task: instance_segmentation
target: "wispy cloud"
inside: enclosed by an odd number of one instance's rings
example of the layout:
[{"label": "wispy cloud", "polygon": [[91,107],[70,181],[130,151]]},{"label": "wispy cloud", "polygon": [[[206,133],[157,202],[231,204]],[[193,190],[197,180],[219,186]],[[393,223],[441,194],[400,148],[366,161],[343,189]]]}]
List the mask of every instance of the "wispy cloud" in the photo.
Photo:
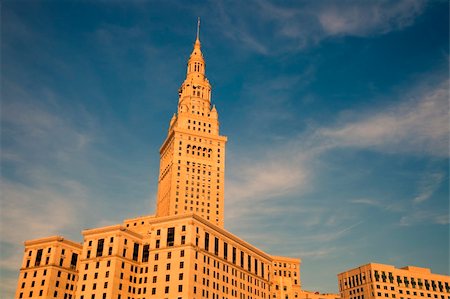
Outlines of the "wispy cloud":
[{"label": "wispy cloud", "polygon": [[[385,1],[342,1],[338,3],[322,2],[306,2],[301,7],[291,5],[287,3],[274,3],[264,0],[256,0],[248,3],[224,7],[223,3],[216,3],[216,7],[211,11],[217,13],[223,27],[221,31],[226,33],[227,37],[239,42],[243,47],[264,55],[272,55],[282,52],[299,50],[314,45],[327,38],[346,36],[370,36],[382,34],[402,29],[414,23],[415,18],[423,12],[426,3],[421,0]],[[239,10],[241,14],[236,14],[234,10]],[[272,35],[270,39],[266,38],[268,34]],[[277,41],[274,47],[273,40]]]},{"label": "wispy cloud", "polygon": [[414,89],[419,95],[411,99],[404,100],[399,104],[377,111],[369,111],[355,114],[356,120],[345,121],[331,128],[322,128],[316,132],[330,148],[341,147],[348,147],[363,148],[393,153],[413,153],[444,157],[449,156],[448,141],[449,132],[448,123],[448,81],[446,80],[434,88],[423,90]]},{"label": "wispy cloud", "polygon": [[328,36],[344,35],[359,36],[382,34],[392,31],[402,29],[412,24],[417,16],[421,14],[425,6],[425,2],[421,0],[403,0],[401,1],[341,1],[332,5],[327,5],[319,8],[318,19],[323,29]]},{"label": "wispy cloud", "polygon": [[[319,225],[342,228],[332,234],[318,234],[310,236],[315,241],[340,238],[344,235],[347,224],[353,222],[358,223],[358,218],[353,215],[345,215],[355,210],[350,207],[340,213],[341,219],[333,219],[333,215],[326,212],[337,208],[331,199],[329,208],[321,212],[316,211],[310,214],[316,217],[309,217],[308,210],[315,207],[310,201],[305,200],[309,195],[319,191],[323,168],[323,157],[337,149],[348,148],[363,151],[374,151],[387,155],[406,155],[445,159],[448,155],[448,80],[439,83],[420,85],[410,89],[404,89],[392,96],[392,102],[397,103],[386,106],[371,108],[365,107],[352,111],[346,111],[345,118],[338,118],[333,125],[315,128],[289,141],[285,139],[279,144],[275,142],[265,149],[259,149],[250,155],[246,152],[233,153],[232,164],[228,166],[228,175],[226,189],[227,219],[234,219],[251,217],[257,209],[277,220],[290,215],[290,211],[283,210],[283,206],[279,199],[294,196],[289,205],[299,216],[305,211],[304,216],[299,217],[298,224],[305,228]],[[437,224],[443,224],[447,220],[440,214],[422,214],[407,215],[411,203],[405,198],[394,201],[390,199],[375,199],[368,197],[344,200],[354,205],[375,207],[398,216],[402,225],[418,223],[419,220],[427,220]],[[437,175],[424,182],[415,201],[426,200],[437,187],[443,178]]]},{"label": "wispy cloud", "polygon": [[431,224],[447,225],[450,223],[449,216],[447,212],[440,212],[420,210],[417,210],[410,212],[406,215],[402,216],[399,222],[400,226],[409,226],[426,223]]},{"label": "wispy cloud", "polygon": [[419,183],[419,193],[413,200],[414,203],[417,204],[421,203],[430,199],[430,198],[435,192],[444,180],[445,176],[443,172],[434,172],[432,173],[426,173],[422,179]]}]

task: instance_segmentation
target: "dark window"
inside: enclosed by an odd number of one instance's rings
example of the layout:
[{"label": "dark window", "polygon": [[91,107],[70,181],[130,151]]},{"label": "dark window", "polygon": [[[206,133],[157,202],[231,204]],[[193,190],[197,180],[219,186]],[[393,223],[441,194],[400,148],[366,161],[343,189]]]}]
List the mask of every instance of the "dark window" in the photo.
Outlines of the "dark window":
[{"label": "dark window", "polygon": [[39,249],[37,252],[37,254],[35,262],[35,266],[39,266],[41,261],[43,250],[44,249]]},{"label": "dark window", "polygon": [[174,245],[175,235],[175,228],[173,227],[169,228],[168,227],[167,240],[167,246],[172,246]]},{"label": "dark window", "polygon": [[134,243],[133,254],[132,260],[133,259],[135,261],[139,260],[138,259],[139,251],[139,245],[138,243]]},{"label": "dark window", "polygon": [[233,247],[232,252],[232,261],[235,265],[236,263],[236,249],[237,248]]},{"label": "dark window", "polygon": [[144,245],[143,250],[142,262],[147,262],[149,258],[149,245]]},{"label": "dark window", "polygon": [[261,263],[261,275],[264,279],[264,273],[265,275],[264,270],[264,263]]},{"label": "dark window", "polygon": [[96,256],[98,257],[102,256],[103,253],[104,239],[99,239],[97,245],[97,249]]},{"label": "dark window", "polygon": [[224,253],[224,259],[227,260],[228,258],[228,245],[225,241],[224,244],[224,246],[223,251],[224,249],[223,255]]},{"label": "dark window", "polygon": [[255,270],[255,274],[258,275],[258,261],[255,257],[254,264],[255,262],[254,266]]},{"label": "dark window", "polygon": [[160,247],[160,240],[156,240],[156,242],[155,247],[158,248]]},{"label": "dark window", "polygon": [[72,253],[71,261],[70,266],[73,269],[77,268],[76,267],[78,256],[78,254],[74,253]]},{"label": "dark window", "polygon": [[218,255],[219,249],[219,239],[216,237],[215,236],[214,251],[215,255]]},{"label": "dark window", "polygon": [[240,265],[243,269],[244,265],[244,252],[241,251],[240,261]]},{"label": "dark window", "polygon": [[248,255],[248,271],[251,271],[251,257],[252,256]]},{"label": "dark window", "polygon": [[205,250],[207,250],[208,252],[209,248],[209,233],[205,232],[205,237],[204,244]]}]

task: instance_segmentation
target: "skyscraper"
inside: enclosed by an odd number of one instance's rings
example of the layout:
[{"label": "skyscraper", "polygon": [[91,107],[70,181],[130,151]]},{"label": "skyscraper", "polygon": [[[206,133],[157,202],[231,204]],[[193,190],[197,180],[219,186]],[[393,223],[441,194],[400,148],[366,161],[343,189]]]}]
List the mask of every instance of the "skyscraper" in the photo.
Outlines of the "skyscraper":
[{"label": "skyscraper", "polygon": [[[210,298],[214,299],[233,298],[246,299],[253,298],[300,298],[300,259],[272,256],[255,247],[224,229],[224,166],[226,137],[220,136],[217,110],[211,104],[211,87],[205,75],[205,63],[200,46],[199,31],[188,62],[186,78],[179,90],[178,112],[171,119],[167,137],[160,149],[160,166],[156,214],[125,220],[122,224],[83,230],[83,244],[77,244],[60,237],[44,238],[25,242],[25,251],[15,298],[36,298],[119,299],[132,298],[136,299],[153,298]],[[44,251],[50,253],[56,258],[43,258]],[[49,278],[47,273],[57,273]]]},{"label": "skyscraper", "polygon": [[167,137],[160,149],[160,168],[158,185],[157,206],[156,216],[161,216],[194,213],[211,222],[221,227],[224,227],[224,188],[225,146],[227,138],[219,135],[219,125],[217,109],[211,105],[211,86],[205,75],[206,67],[201,48],[198,30],[194,47],[187,64],[186,78],[179,89],[178,111],[171,119]]}]

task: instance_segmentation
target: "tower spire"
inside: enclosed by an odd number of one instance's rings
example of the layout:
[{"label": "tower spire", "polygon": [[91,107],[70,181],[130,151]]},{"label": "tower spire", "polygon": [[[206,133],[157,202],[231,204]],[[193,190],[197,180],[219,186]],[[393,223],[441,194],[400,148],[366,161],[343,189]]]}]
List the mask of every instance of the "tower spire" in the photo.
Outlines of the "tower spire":
[{"label": "tower spire", "polygon": [[199,40],[200,26],[200,17],[198,17],[197,31],[196,40]]}]

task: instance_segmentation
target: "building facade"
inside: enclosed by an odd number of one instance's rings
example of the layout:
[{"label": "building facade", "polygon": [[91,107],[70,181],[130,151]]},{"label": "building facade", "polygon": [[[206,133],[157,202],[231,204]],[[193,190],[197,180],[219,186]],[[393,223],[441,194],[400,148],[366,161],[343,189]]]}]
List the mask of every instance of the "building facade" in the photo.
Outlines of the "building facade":
[{"label": "building facade", "polygon": [[226,137],[220,135],[217,109],[211,104],[211,87],[205,75],[205,64],[197,31],[194,48],[188,60],[186,78],[179,89],[178,110],[171,119],[167,137],[160,149],[160,162],[156,214],[126,220],[121,224],[84,230],[82,245],[58,237],[54,237],[25,242],[24,261],[20,272],[16,298],[138,299],[207,298],[215,299],[300,298],[301,285],[300,276],[300,259],[272,256],[253,246],[224,229],[224,182]]},{"label": "building facade", "polygon": [[338,281],[341,298],[346,299],[361,299],[384,298],[408,299],[419,298],[450,299],[450,277],[445,275],[433,274],[430,269],[411,266],[400,268],[396,268],[391,265],[371,263],[338,274]]},{"label": "building facade", "polygon": [[54,237],[42,238],[25,242],[24,256],[18,282],[15,298],[75,298],[75,292],[78,280],[78,269],[82,245],[65,239],[63,237]]}]

